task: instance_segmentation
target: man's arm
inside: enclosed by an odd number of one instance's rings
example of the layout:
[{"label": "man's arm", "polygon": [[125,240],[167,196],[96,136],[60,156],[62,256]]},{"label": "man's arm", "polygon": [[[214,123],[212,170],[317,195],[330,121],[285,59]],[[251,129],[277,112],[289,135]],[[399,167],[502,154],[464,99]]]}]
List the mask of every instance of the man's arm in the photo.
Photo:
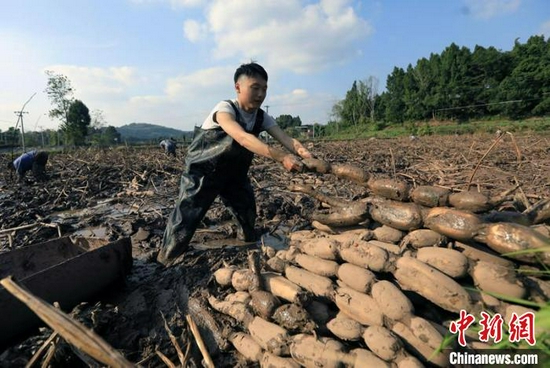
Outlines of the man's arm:
[{"label": "man's arm", "polygon": [[291,137],[284,132],[278,125],[275,125],[270,128],[267,131],[270,135],[282,144],[285,148],[303,158],[312,158],[312,154],[297,140]]},{"label": "man's arm", "polygon": [[23,170],[23,168],[21,162],[19,162],[19,164],[15,166],[15,170],[17,174],[19,183],[20,182],[22,182],[25,176],[26,172],[26,170]]},{"label": "man's arm", "polygon": [[235,141],[248,150],[256,154],[273,159],[281,163],[288,171],[295,170],[301,170],[302,165],[295,156],[274,147],[270,147],[254,135],[247,132],[236,122],[234,117],[230,113],[224,112],[217,112],[216,117],[218,123],[223,130],[235,140]]}]

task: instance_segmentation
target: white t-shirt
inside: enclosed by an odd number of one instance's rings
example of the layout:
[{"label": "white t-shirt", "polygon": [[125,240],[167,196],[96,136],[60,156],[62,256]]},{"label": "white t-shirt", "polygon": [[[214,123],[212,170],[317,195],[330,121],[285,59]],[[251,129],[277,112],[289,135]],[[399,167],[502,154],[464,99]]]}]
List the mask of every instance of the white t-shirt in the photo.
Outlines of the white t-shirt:
[{"label": "white t-shirt", "polygon": [[[219,128],[219,124],[213,121],[213,117],[214,113],[219,112],[223,112],[228,113],[235,118],[235,112],[232,106],[226,101],[220,101],[214,108],[210,113],[203,123],[201,128],[206,130]],[[247,132],[251,132],[254,126],[256,118],[257,112],[252,113],[248,113],[241,109],[237,101],[238,100],[233,100],[240,113],[245,125],[243,127]],[[264,112],[264,117],[261,130],[264,131],[276,125],[274,118]]]}]

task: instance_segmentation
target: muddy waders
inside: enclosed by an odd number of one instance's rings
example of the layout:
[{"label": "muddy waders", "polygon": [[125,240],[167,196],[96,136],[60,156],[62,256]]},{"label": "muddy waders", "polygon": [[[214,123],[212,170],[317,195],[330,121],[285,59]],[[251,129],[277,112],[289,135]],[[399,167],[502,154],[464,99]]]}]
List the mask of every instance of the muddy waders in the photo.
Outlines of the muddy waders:
[{"label": "muddy waders", "polygon": [[[218,194],[226,206],[236,218],[242,230],[241,238],[245,241],[254,241],[256,237],[254,228],[256,216],[256,205],[254,193],[248,177],[248,171],[253,159],[253,154],[239,144],[221,128],[206,130],[195,128],[195,136],[189,147],[185,161],[185,167],[181,178],[179,194],[175,207],[168,219],[163,238],[163,242],[157,260],[164,264],[169,264],[172,260],[185,252],[198,226]],[[253,128],[249,133],[259,136],[263,121],[263,111],[259,108]],[[233,102],[229,101],[235,111],[237,121],[242,124],[241,115]]]}]

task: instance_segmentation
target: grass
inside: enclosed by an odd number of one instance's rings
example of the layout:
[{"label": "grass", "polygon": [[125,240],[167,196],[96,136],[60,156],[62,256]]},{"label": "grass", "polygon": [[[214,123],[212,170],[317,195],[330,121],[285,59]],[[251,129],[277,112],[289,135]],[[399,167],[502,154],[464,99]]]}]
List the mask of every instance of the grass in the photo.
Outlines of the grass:
[{"label": "grass", "polygon": [[372,138],[393,138],[414,135],[418,136],[433,135],[444,135],[484,133],[494,133],[498,130],[512,132],[550,132],[550,117],[541,117],[515,121],[503,119],[493,120],[477,120],[466,122],[455,122],[451,121],[441,122],[436,121],[424,122],[411,122],[398,125],[394,125],[378,130],[373,129],[373,127],[368,125],[361,125],[343,128],[338,132],[322,138],[328,139],[346,140]]}]

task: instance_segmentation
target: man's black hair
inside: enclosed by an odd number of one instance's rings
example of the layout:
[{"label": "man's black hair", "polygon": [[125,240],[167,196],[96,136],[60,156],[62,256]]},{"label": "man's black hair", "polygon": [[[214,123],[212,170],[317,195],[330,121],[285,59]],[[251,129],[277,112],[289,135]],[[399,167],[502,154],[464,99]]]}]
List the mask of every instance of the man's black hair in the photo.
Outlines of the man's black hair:
[{"label": "man's black hair", "polygon": [[44,151],[41,151],[37,152],[34,158],[36,164],[44,166],[47,164],[48,159],[49,155],[48,152]]},{"label": "man's black hair", "polygon": [[234,77],[235,84],[241,75],[245,75],[249,77],[259,77],[263,78],[267,83],[268,79],[268,75],[264,68],[260,65],[255,62],[251,62],[246,64],[242,64],[235,72]]}]

